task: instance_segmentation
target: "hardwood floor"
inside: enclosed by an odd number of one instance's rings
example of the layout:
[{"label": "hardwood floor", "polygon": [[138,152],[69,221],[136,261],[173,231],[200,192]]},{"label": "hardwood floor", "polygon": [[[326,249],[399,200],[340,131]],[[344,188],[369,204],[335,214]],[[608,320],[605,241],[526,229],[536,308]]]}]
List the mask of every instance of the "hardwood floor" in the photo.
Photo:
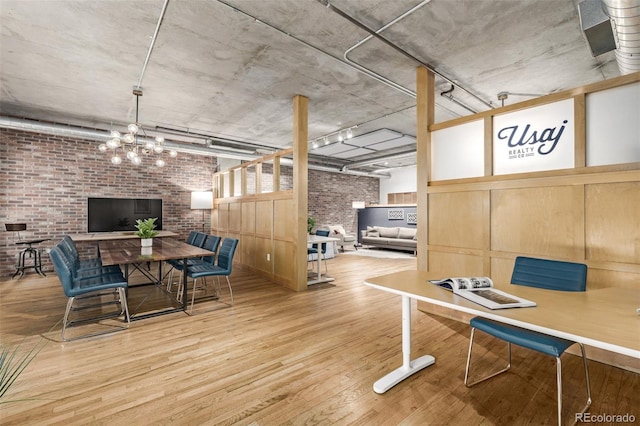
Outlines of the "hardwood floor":
[{"label": "hardwood floor", "polygon": [[[64,312],[66,299],[53,272],[43,279],[31,274],[19,281],[0,282],[0,333],[3,343],[25,340],[23,348],[36,343],[42,334],[50,340],[19,378],[6,399],[19,401],[0,404],[0,425],[136,425],[159,424],[196,425],[483,425],[556,424],[555,360],[515,346],[512,371],[470,389],[462,384],[470,329],[467,324],[421,313],[413,309],[413,355],[433,354],[437,362],[380,396],[372,391],[373,382],[401,364],[401,298],[363,285],[364,278],[416,267],[415,259],[378,259],[341,255],[329,261],[328,268],[337,281],[298,294],[262,280],[247,271],[235,271],[232,278],[236,305],[229,307],[215,301],[198,304],[193,317],[180,313],[133,322],[127,331],[61,344],[58,325],[51,331]],[[637,374],[594,362],[589,363],[593,402],[590,414],[631,414],[640,422],[640,380]],[[570,355],[563,356],[565,422],[571,423],[585,400],[584,378],[580,358]],[[479,335],[476,372],[505,357],[505,344]]]}]

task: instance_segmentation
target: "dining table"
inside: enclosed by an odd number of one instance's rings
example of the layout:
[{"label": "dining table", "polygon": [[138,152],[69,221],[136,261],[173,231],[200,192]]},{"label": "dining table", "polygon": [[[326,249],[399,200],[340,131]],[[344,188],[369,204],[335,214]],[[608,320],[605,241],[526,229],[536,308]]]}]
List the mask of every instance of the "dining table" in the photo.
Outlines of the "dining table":
[{"label": "dining table", "polygon": [[[169,237],[153,239],[152,247],[142,247],[140,238],[130,239],[102,240],[98,242],[98,248],[103,266],[118,265],[123,267],[125,278],[130,286],[131,270],[138,271],[150,281],[141,285],[153,285],[173,297],[163,286],[163,264],[169,260],[182,260],[182,281],[184,288],[181,300],[174,299],[178,305],[164,309],[143,313],[139,313],[132,309],[131,321],[177,312],[187,312],[187,267],[188,259],[215,255],[214,252]],[[158,269],[155,275],[151,270],[151,263],[157,263]]]}]

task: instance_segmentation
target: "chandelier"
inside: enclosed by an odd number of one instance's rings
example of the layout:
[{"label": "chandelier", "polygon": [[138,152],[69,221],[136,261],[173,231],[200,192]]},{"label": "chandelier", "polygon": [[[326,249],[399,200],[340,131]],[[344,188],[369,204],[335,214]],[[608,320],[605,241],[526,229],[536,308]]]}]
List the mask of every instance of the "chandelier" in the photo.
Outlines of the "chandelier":
[{"label": "chandelier", "polygon": [[[124,157],[135,165],[141,165],[143,157],[155,158],[155,165],[158,167],[164,167],[166,163],[162,156],[165,150],[163,137],[148,138],[138,119],[139,97],[143,95],[142,88],[138,87],[133,90],[133,93],[136,97],[136,116],[135,123],[128,124],[127,131],[124,135],[114,129],[110,133],[111,138],[106,143],[100,144],[98,148],[100,152],[112,154],[111,161],[114,164],[121,164]],[[174,150],[168,150],[169,157],[175,158],[178,153]],[[143,133],[144,137],[139,136],[139,132]]]}]

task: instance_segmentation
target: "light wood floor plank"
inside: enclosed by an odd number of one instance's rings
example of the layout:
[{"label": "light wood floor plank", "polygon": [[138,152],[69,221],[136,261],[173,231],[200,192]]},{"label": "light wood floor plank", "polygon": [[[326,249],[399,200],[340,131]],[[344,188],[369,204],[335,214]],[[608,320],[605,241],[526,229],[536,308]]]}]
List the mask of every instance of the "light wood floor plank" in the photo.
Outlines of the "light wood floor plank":
[{"label": "light wood floor plank", "polygon": [[[196,305],[195,315],[174,314],[134,322],[123,332],[66,343],[60,342],[58,322],[64,312],[66,300],[54,273],[44,279],[30,274],[21,280],[0,282],[0,336],[3,342],[15,343],[26,337],[25,346],[36,343],[42,334],[51,339],[19,378],[7,399],[21,400],[0,405],[0,424],[5,425],[267,425],[482,425],[554,424],[556,420],[555,362],[552,358],[515,347],[511,372],[470,389],[463,385],[464,369],[469,338],[469,325],[416,311],[414,303],[413,324],[413,356],[433,354],[437,362],[380,396],[372,391],[372,383],[401,364],[401,314],[400,297],[364,286],[364,278],[417,267],[415,259],[382,259],[341,255],[329,261],[329,271],[337,280],[297,294],[245,271],[235,271],[232,278],[236,305],[229,307],[213,300]],[[591,414],[632,414],[640,420],[640,379],[636,374],[592,361],[589,365],[593,399]],[[567,354],[564,358],[565,421],[573,422],[573,413],[581,407],[585,393],[581,359]],[[479,334],[474,359],[475,371],[484,371],[505,359],[505,344]]]}]

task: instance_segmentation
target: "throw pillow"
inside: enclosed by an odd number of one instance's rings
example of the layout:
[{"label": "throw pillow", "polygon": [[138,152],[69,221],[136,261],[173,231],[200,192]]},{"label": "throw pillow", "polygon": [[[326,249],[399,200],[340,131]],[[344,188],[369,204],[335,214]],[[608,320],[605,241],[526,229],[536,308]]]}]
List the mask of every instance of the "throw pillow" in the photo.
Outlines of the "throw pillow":
[{"label": "throw pillow", "polygon": [[401,228],[403,227],[399,228],[398,238],[403,239],[412,239],[415,237],[416,233],[416,229],[410,228]]}]

